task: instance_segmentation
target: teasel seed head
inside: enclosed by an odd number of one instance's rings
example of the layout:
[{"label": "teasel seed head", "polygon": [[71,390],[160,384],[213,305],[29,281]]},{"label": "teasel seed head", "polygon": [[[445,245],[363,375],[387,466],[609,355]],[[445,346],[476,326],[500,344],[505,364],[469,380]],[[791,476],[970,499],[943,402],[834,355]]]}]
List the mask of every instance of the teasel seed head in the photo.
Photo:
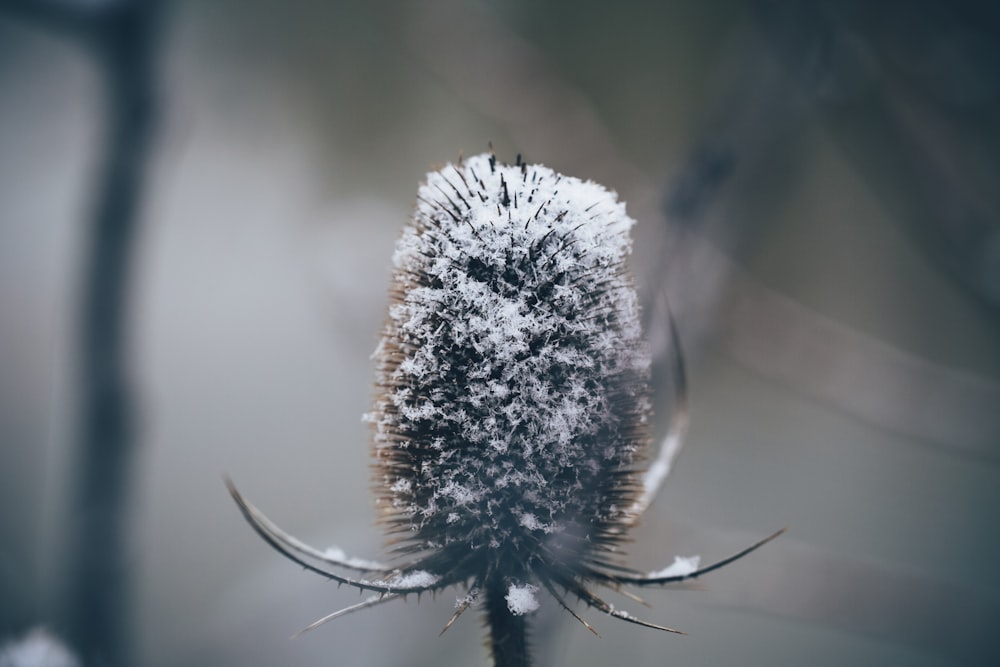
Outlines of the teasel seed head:
[{"label": "teasel seed head", "polygon": [[[647,622],[609,604],[591,590],[597,584],[621,592],[624,585],[657,586],[697,577],[733,562],[778,536],[782,530],[726,559],[698,570],[697,559],[678,559],[672,567],[643,575],[621,563],[621,544],[661,483],[684,428],[673,431],[648,475],[645,470],[650,434],[650,358],[641,330],[637,298],[628,269],[633,221],[614,193],[593,182],[563,176],[541,165],[501,164],[493,154],[481,154],[431,172],[419,190],[413,215],[395,246],[388,317],[376,350],[376,399],[366,419],[374,428],[373,485],[381,520],[391,540],[393,561],[387,564],[347,557],[338,549],[316,550],[282,531],[227,483],[234,499],[257,534],[289,559],[330,579],[372,593],[366,600],[316,621],[306,631],[337,617],[411,594],[465,587],[444,632],[469,608],[482,605],[491,634],[489,647],[498,666],[529,665],[526,619],[540,604],[537,596],[542,590],[591,631],[597,631],[570,607],[566,594],[626,622],[673,632],[677,630]],[[681,406],[684,401],[682,356],[675,345]]]},{"label": "teasel seed head", "polygon": [[623,536],[618,524],[640,488],[636,472],[648,445],[650,359],[641,332],[636,295],[626,265],[631,247],[629,231],[634,223],[614,194],[594,183],[560,175],[542,166],[502,165],[491,155],[479,155],[429,174],[419,193],[413,218],[396,245],[388,320],[376,354],[378,395],[369,420],[375,427],[375,489],[384,518],[402,554],[423,554],[453,564],[454,572],[441,575],[480,580],[488,571],[528,580],[552,568],[572,578],[592,564],[603,564]]}]

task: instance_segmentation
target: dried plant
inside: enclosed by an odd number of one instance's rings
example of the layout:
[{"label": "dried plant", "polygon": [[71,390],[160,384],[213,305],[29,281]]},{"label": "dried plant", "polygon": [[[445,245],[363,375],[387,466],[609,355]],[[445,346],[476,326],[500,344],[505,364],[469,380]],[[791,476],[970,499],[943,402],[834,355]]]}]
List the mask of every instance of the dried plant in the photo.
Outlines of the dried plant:
[{"label": "dried plant", "polygon": [[[697,559],[679,559],[668,569],[643,575],[620,563],[622,542],[662,482],[675,446],[664,446],[661,458],[646,470],[650,415],[649,352],[642,338],[637,299],[626,264],[631,248],[630,229],[634,223],[614,194],[597,184],[563,176],[540,165],[498,163],[494,155],[484,153],[430,173],[420,189],[414,216],[396,245],[389,314],[376,355],[378,396],[367,419],[374,428],[374,485],[382,519],[393,542],[391,565],[355,559],[309,547],[278,528],[228,484],[234,500],[257,533],[280,553],[313,572],[371,593],[367,599],[316,621],[305,631],[345,614],[403,597],[455,586],[466,589],[442,633],[473,605],[482,606],[490,632],[489,645],[496,666],[530,665],[527,625],[542,590],[592,632],[597,631],[572,608],[567,595],[623,621],[671,632],[680,631],[640,619],[611,605],[592,591],[596,584],[623,592],[623,586],[657,586],[694,578],[730,563],[775,538],[779,532],[725,560],[699,570]],[[684,384],[679,349],[675,347],[678,379]],[[679,418],[671,436],[678,440],[685,419]]]}]

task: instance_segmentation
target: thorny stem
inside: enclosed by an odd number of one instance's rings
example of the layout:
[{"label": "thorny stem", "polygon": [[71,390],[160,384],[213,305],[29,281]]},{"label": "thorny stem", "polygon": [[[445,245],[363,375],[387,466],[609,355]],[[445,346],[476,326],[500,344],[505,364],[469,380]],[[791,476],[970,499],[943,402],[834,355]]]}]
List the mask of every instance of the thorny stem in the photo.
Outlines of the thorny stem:
[{"label": "thorny stem", "polygon": [[495,577],[486,585],[485,602],[486,622],[490,633],[489,640],[494,667],[531,667],[527,635],[527,615],[515,615],[510,612],[505,598],[507,590],[505,583],[501,578]]}]

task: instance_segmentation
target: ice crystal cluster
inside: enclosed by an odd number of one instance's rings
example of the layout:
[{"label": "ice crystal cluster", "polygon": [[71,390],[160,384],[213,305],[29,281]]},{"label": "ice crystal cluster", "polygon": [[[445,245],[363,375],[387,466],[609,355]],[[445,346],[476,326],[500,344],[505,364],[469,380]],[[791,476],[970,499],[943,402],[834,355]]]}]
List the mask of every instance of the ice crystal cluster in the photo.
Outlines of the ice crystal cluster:
[{"label": "ice crystal cluster", "polygon": [[615,524],[636,494],[635,468],[646,446],[649,358],[641,334],[635,293],[626,268],[633,222],[613,193],[594,183],[560,175],[542,165],[500,165],[492,155],[478,155],[431,173],[419,191],[415,214],[396,245],[389,317],[377,352],[379,396],[368,419],[375,425],[376,489],[405,551],[452,551],[451,562],[467,561],[470,550],[487,550],[499,559],[529,552],[548,562],[587,559],[588,546],[616,535]]}]

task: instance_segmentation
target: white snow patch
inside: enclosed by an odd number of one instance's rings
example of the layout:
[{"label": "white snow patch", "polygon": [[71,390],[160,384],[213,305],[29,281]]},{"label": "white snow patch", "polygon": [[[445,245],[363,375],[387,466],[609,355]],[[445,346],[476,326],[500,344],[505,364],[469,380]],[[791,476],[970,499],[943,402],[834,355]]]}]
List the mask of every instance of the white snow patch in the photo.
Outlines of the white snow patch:
[{"label": "white snow patch", "polygon": [[403,478],[399,478],[391,485],[390,490],[395,493],[406,493],[410,492],[412,487],[412,483],[410,480]]},{"label": "white snow patch", "polygon": [[625,610],[615,610],[612,605],[610,613],[611,616],[627,620],[639,620],[633,615]]},{"label": "white snow patch", "polygon": [[690,557],[675,556],[674,561],[671,565],[661,570],[649,572],[647,577],[652,578],[661,578],[677,576],[685,576],[697,571],[700,560],[700,556],[697,555]]},{"label": "white snow patch", "polygon": [[505,597],[510,612],[515,615],[522,615],[533,612],[538,609],[539,603],[535,594],[538,590],[538,587],[530,584],[516,585],[518,584],[511,584]]},{"label": "white snow patch", "polygon": [[547,533],[551,533],[553,529],[551,524],[547,524],[540,521],[535,514],[529,513],[523,513],[520,517],[520,525],[530,530],[541,530]]},{"label": "white snow patch", "polygon": [[343,549],[336,546],[330,546],[323,552],[323,556],[331,561],[335,561],[347,567],[359,569],[363,569],[382,570],[387,569],[385,565],[376,561],[362,558],[348,556]]},{"label": "white snow patch", "polygon": [[24,638],[0,645],[0,667],[81,667],[82,663],[76,656],[71,653],[59,639],[42,628],[34,628]]},{"label": "white snow patch", "polygon": [[440,577],[424,570],[415,570],[396,574],[393,578],[386,582],[386,586],[392,588],[428,588],[436,584],[440,579]]}]

